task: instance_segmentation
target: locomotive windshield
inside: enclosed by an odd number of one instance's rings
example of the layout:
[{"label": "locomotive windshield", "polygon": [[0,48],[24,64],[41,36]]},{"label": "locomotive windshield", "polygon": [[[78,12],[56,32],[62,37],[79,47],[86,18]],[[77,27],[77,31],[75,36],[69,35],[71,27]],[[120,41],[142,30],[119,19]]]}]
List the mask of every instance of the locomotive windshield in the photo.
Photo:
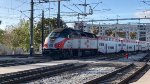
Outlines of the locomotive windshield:
[{"label": "locomotive windshield", "polygon": [[49,35],[50,38],[55,38],[59,37],[61,33],[63,30],[64,29],[56,29],[52,31]]},{"label": "locomotive windshield", "polygon": [[49,36],[51,38],[58,38],[56,37],[68,38],[69,35],[69,38],[76,38],[80,35],[75,31],[71,29],[67,28],[65,29],[57,29],[50,33]]},{"label": "locomotive windshield", "polygon": [[53,37],[51,38],[55,37],[59,37],[60,33],[61,32],[53,32],[51,33],[50,33],[49,37]]},{"label": "locomotive windshield", "polygon": [[68,36],[71,32],[70,33],[70,29],[56,29],[48,35],[50,36],[48,37],[52,38],[63,37],[64,38],[68,37]]}]

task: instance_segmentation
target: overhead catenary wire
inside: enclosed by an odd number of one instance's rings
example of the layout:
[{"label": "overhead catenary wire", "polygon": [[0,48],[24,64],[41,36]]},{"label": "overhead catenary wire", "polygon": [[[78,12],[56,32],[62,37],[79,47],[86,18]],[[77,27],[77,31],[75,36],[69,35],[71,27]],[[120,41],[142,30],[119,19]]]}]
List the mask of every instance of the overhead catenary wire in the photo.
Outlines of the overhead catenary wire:
[{"label": "overhead catenary wire", "polygon": [[[17,5],[15,5],[15,8],[13,4],[14,4],[13,1],[10,2],[10,6],[2,6],[1,4],[0,9],[3,9],[3,10],[8,10],[8,13],[7,14],[9,13],[9,15],[13,15],[16,16],[17,15],[20,16],[23,12],[20,11],[19,8],[23,7],[24,4],[27,4],[27,2],[24,1],[22,2],[22,1],[20,2],[21,4],[20,4],[19,5],[17,4]],[[8,20],[9,18],[12,19],[13,17],[5,16],[5,17],[1,17],[1,18],[5,18],[6,19],[6,17],[7,17]],[[17,19],[16,17],[14,17],[15,18]],[[20,15],[18,15],[20,13]],[[18,13],[18,12],[20,12]],[[17,0],[18,1],[18,0]],[[2,14],[2,13],[1,13]],[[19,18],[19,17],[18,18]],[[20,19],[21,19],[21,18]]]},{"label": "overhead catenary wire", "polygon": [[69,9],[74,12],[78,13],[78,12],[70,8],[63,4],[63,6]]},{"label": "overhead catenary wire", "polygon": [[76,4],[72,4],[76,6],[75,7],[79,9],[82,14],[83,12]]}]

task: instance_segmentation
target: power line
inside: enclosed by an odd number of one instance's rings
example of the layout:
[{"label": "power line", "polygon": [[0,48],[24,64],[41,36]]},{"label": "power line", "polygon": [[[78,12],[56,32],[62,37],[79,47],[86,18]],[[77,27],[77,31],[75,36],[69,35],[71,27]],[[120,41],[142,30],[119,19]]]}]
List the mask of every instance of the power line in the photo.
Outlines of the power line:
[{"label": "power line", "polygon": [[[119,20],[117,21],[122,20],[138,20],[145,19],[149,20],[150,18],[122,18],[118,19],[110,19],[98,20],[92,20],[82,21],[85,22],[93,22],[106,21],[115,21]],[[65,22],[68,23],[73,23],[78,21],[74,21],[72,22]]]},{"label": "power line", "polygon": [[100,3],[102,3],[100,0],[92,9],[94,10]]},{"label": "power line", "polygon": [[39,0],[39,3],[43,3],[54,2],[58,2],[58,7],[57,20],[57,25],[59,29],[60,27],[60,2],[63,1],[71,1],[69,0],[57,0],[59,1],[51,0]]},{"label": "power line", "polygon": [[63,4],[63,6],[69,9],[74,12],[78,13],[78,12],[70,8]]},{"label": "power line", "polygon": [[76,6],[75,7],[79,9],[81,12],[82,14],[83,12],[76,4],[72,4]]},{"label": "power line", "polygon": [[25,1],[23,2],[19,5],[13,8],[13,9],[17,9],[21,7],[26,4],[28,4],[30,3]]},{"label": "power line", "polygon": [[149,1],[150,3],[150,1],[142,0],[144,1],[140,1],[150,6]]}]

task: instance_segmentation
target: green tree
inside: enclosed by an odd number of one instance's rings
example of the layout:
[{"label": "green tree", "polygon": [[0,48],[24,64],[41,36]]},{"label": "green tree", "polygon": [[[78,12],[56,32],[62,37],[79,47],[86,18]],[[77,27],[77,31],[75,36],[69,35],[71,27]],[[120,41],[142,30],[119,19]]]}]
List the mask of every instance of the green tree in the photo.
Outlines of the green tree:
[{"label": "green tree", "polygon": [[137,33],[135,32],[130,32],[130,35],[131,39],[136,39]]},{"label": "green tree", "polygon": [[[49,18],[45,18],[44,21],[44,39],[52,30],[57,28],[57,18],[51,18],[53,19]],[[42,20],[40,20],[37,24],[37,25],[34,29],[34,39],[35,47],[38,48],[41,43],[42,35]],[[60,20],[60,28],[67,28],[67,27],[64,21]]]},{"label": "green tree", "polygon": [[29,27],[29,21],[21,20],[19,24],[12,32],[13,37],[12,42],[13,47],[20,47],[24,49],[26,51],[30,50],[29,49],[30,36]]},{"label": "green tree", "polygon": [[3,43],[4,35],[5,31],[1,29],[0,30],[0,43]]},{"label": "green tree", "polygon": [[4,33],[4,37],[3,41],[5,45],[10,47],[14,48],[14,49],[18,47],[22,48],[26,51],[30,50],[29,49],[30,36],[29,31],[29,21],[21,20],[20,20],[19,24],[15,26],[8,26],[10,27],[6,28],[10,30],[7,30],[5,34]]},{"label": "green tree", "polygon": [[[3,44],[9,47],[14,48],[14,49],[18,47],[22,48],[26,51],[29,51],[30,45],[30,36],[29,21],[27,21],[23,19],[16,25],[14,27],[13,25],[7,26],[6,31],[4,31],[0,30],[0,37],[2,36],[5,38],[0,38],[0,42],[1,42],[5,43]],[[42,32],[41,34],[42,29],[41,24],[42,26],[41,21],[41,19],[35,27],[34,25],[34,47],[35,49],[39,49],[39,44],[40,46],[41,42]],[[44,27],[45,25],[44,34],[44,36],[45,34],[44,39],[49,33],[53,29],[57,28],[57,20],[56,18],[50,19],[51,18],[47,18],[45,19],[44,20]],[[61,20],[61,28],[66,28],[66,24]],[[51,28],[47,28],[49,27],[50,24],[51,26]]]}]

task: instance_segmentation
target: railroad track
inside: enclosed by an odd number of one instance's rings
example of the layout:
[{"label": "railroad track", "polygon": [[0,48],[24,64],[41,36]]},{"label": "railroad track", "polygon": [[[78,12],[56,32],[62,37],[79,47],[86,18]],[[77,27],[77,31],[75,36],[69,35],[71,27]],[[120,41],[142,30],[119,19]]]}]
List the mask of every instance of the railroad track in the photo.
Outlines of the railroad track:
[{"label": "railroad track", "polygon": [[[110,55],[112,54],[104,55],[101,57],[97,58],[98,60],[109,61],[117,60],[121,58],[125,58],[124,54],[125,56],[125,53],[119,53],[121,54],[116,54]],[[133,52],[132,53],[128,53],[129,55],[130,58],[130,55],[136,55],[138,53]],[[139,52],[138,54],[140,54]]]},{"label": "railroad track", "polygon": [[74,70],[68,71],[63,73],[48,77],[37,80],[30,81],[26,84],[35,84],[39,83],[44,84],[42,83],[53,84],[83,84],[90,80],[104,75],[111,72],[115,71],[115,70],[120,68],[124,66],[125,65],[127,64],[116,64],[108,63],[110,64],[106,63],[98,63],[98,64],[93,63],[91,64],[91,63],[89,64],[85,67]]},{"label": "railroad track", "polygon": [[9,84],[24,83],[26,81],[28,81],[41,78],[42,77],[48,76],[64,72],[65,71],[71,70],[79,68],[84,67],[87,65],[85,64],[63,64],[54,66],[49,67],[51,66],[40,68],[29,70],[23,71],[12,73],[0,75],[0,84]]},{"label": "railroad track", "polygon": [[141,71],[148,65],[146,64],[145,64],[141,66],[140,67],[133,64],[129,64],[131,65],[128,65],[115,71],[110,73],[98,78],[92,80],[85,83],[86,84],[125,84],[133,77]]},{"label": "railroad track", "polygon": [[[46,67],[35,69],[24,71],[12,73],[8,74],[0,75],[0,84],[10,84],[23,83],[27,81],[32,81],[30,80],[38,79],[42,77],[49,76],[53,76],[54,74],[58,74],[68,70],[70,70],[83,67],[88,66],[85,64],[64,64],[66,65],[62,65],[51,67]],[[87,84],[96,84],[94,83],[99,84],[103,83],[105,84],[109,83],[122,84],[126,83],[133,77],[138,73],[144,69],[147,65],[146,63],[144,63],[146,64],[139,66],[134,65],[136,64],[130,64],[116,70],[103,76],[95,78],[94,77],[90,79],[87,79],[89,80],[83,83]],[[18,64],[9,63],[5,63],[1,65],[4,66],[11,66],[16,65]],[[148,55],[146,56],[142,59],[141,60],[141,61],[147,59],[149,59],[149,56]],[[117,59],[121,57],[116,57],[113,59]],[[146,62],[149,61],[150,60],[146,60]],[[110,59],[110,60],[114,60],[112,59],[114,58]]]},{"label": "railroad track", "polygon": [[150,60],[150,54],[147,54],[146,56],[139,60],[137,61],[142,62],[149,62]]},{"label": "railroad track", "polygon": [[[12,55],[0,55],[0,57],[29,57],[31,55],[29,54],[16,54]],[[42,56],[42,54],[35,54],[31,57],[35,57]]]},{"label": "railroad track", "polygon": [[34,61],[30,60],[32,61],[25,61],[15,60],[11,61],[13,60],[7,61],[8,60],[4,61],[0,61],[0,67],[6,67],[13,66],[24,65],[28,64],[41,63],[48,62],[46,60],[44,61],[40,60],[42,61],[39,60],[39,61],[32,60]]},{"label": "railroad track", "polygon": [[42,63],[40,62],[12,62],[8,63],[2,63],[1,62],[0,67],[7,67],[12,66],[23,65],[36,63]]},{"label": "railroad track", "polygon": [[137,64],[131,64],[115,71],[111,73],[107,74],[103,76],[90,81],[85,83],[86,84],[127,84],[130,80],[131,82],[132,77],[133,78],[146,69],[147,69],[148,65],[147,63],[148,63],[150,59],[150,55],[148,53],[146,56],[139,60],[136,61],[143,62],[145,62],[141,64],[143,65],[139,66],[139,64],[137,67]]}]

